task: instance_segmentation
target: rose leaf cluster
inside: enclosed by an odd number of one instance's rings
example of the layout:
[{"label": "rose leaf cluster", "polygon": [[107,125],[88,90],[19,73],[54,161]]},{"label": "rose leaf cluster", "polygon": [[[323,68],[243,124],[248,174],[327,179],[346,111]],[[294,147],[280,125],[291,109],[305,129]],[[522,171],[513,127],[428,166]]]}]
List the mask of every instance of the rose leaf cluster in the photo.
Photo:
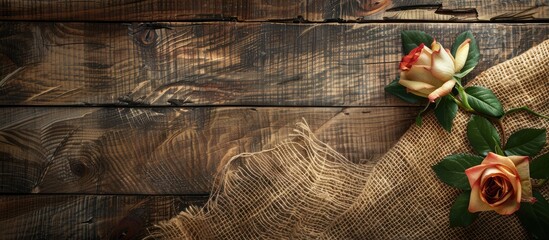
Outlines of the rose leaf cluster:
[{"label": "rose leaf cluster", "polygon": [[516,213],[521,223],[534,239],[544,239],[549,237],[549,204],[543,196],[535,190],[532,179],[540,179],[544,181],[549,179],[549,152],[536,158],[546,145],[547,137],[546,129],[524,129],[517,131],[510,135],[505,144],[501,145],[501,139],[495,127],[484,117],[473,115],[467,125],[467,137],[473,149],[478,155],[462,154],[449,155],[432,167],[437,177],[443,182],[451,186],[463,190],[450,209],[450,225],[454,227],[469,225],[478,217],[478,212],[493,211],[501,215],[510,215]]}]

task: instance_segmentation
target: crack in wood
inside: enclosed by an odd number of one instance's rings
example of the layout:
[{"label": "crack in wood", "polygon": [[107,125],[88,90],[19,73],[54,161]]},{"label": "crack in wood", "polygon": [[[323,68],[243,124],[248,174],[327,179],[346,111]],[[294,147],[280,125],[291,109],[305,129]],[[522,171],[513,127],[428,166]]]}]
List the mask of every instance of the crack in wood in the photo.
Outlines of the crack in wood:
[{"label": "crack in wood", "polygon": [[32,193],[39,193],[40,191],[39,186],[41,182],[43,182],[44,179],[52,164],[54,159],[58,155],[61,150],[62,147],[66,145],[71,136],[73,136],[76,131],[80,128],[76,128],[71,131],[71,132],[67,133],[56,147],[50,158],[46,161],[46,165],[40,175],[33,187],[32,189]]},{"label": "crack in wood", "polygon": [[478,12],[476,8],[444,8],[444,4],[422,4],[420,5],[413,5],[399,6],[391,8],[386,10],[384,14],[385,14],[384,19],[391,20],[445,20],[449,21],[464,20],[478,20]]},{"label": "crack in wood", "polygon": [[21,66],[23,67],[20,67],[16,69],[10,73],[6,75],[3,79],[0,80],[0,87],[2,87],[5,83],[7,81],[16,74],[25,68],[25,66]]}]

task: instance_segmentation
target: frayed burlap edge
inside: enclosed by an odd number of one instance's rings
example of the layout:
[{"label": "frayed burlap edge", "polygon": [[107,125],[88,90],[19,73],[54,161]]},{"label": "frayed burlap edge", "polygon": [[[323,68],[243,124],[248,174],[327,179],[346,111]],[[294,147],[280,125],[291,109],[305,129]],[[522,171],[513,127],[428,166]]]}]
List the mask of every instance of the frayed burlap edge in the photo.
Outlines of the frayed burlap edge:
[{"label": "frayed burlap edge", "polygon": [[[330,221],[341,216],[341,210],[349,207],[359,195],[372,167],[352,163],[333,149],[316,138],[305,121],[298,123],[290,139],[271,149],[255,153],[243,153],[232,158],[223,169],[212,192],[212,196],[202,210],[193,206],[167,222],[159,223],[151,233],[151,238],[174,239],[200,239],[229,238],[263,238],[318,237],[329,227]],[[288,225],[295,226],[294,230],[287,230]],[[268,216],[264,213],[274,213]]]}]

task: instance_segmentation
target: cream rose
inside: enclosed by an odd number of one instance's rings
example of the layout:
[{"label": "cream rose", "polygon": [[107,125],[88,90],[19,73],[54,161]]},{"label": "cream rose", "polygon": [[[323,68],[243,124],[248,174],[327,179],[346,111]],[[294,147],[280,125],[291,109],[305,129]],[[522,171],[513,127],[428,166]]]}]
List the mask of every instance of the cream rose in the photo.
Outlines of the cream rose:
[{"label": "cream rose", "polygon": [[435,40],[431,45],[431,49],[422,44],[413,50],[407,55],[402,58],[399,67],[401,71],[399,83],[407,88],[407,91],[415,95],[428,98],[432,103],[438,98],[449,94],[456,83],[452,76],[462,69],[468,56],[470,39],[467,39],[458,47],[455,58],[450,53],[448,49],[444,49],[442,45]]},{"label": "cream rose", "polygon": [[511,156],[507,157],[498,155],[490,152],[485,159],[478,165],[465,170],[467,176],[471,187],[471,195],[468,210],[471,212],[488,211],[493,210],[499,214],[506,215],[512,214],[519,209],[521,201],[533,201],[532,190],[529,173],[529,158],[524,156]]}]

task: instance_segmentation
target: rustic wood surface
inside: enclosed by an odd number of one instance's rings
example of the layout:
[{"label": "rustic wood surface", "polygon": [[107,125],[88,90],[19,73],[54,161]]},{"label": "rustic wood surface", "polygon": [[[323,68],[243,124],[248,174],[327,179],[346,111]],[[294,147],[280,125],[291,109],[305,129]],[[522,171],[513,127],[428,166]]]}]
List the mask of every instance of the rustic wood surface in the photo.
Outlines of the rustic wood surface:
[{"label": "rustic wood surface", "polygon": [[308,21],[313,22],[336,21],[408,20],[451,21],[491,21],[504,20],[521,21],[549,19],[549,2],[545,0],[537,1],[531,0],[527,1],[505,0],[496,1],[490,0],[418,0],[414,1],[404,0],[328,0],[300,1],[278,0],[274,1],[258,0],[233,1],[223,0],[204,0],[200,1],[186,0],[131,0],[117,1],[113,0],[97,1],[44,0],[1,0],[0,5],[0,20],[83,21],[168,21],[189,20],[193,21],[208,20],[261,21]]},{"label": "rustic wood surface", "polygon": [[394,144],[413,121],[418,108],[373,107],[369,108],[248,108],[237,107],[217,108],[87,108],[17,108],[1,108],[0,131],[0,193],[52,193],[169,194],[207,194],[211,188],[213,177],[222,164],[238,153],[258,151],[272,147],[287,138],[296,122],[306,119],[318,137],[355,162],[372,164]]},{"label": "rustic wood surface", "polygon": [[400,31],[408,29],[419,29],[431,34],[449,48],[457,34],[467,30],[472,31],[478,40],[482,55],[480,63],[470,76],[474,76],[489,67],[513,57],[546,39],[548,34],[549,24],[471,24],[459,23],[437,24],[418,23],[330,24],[236,23],[163,23],[149,24],[93,23],[68,23],[4,22],[0,28],[0,105],[129,105],[186,106],[221,105],[293,106],[404,106],[403,102],[386,94],[382,88],[396,77],[401,56]]},{"label": "rustic wood surface", "polygon": [[157,222],[169,219],[190,205],[202,205],[207,200],[207,196],[132,196],[110,195],[13,195],[0,197],[0,239],[141,239],[147,235],[147,229]]},{"label": "rustic wood surface", "polygon": [[258,0],[183,0],[81,1],[59,0],[0,0],[0,40],[0,207],[0,239],[138,239],[144,237],[152,223],[170,218],[190,205],[201,205],[206,201],[215,175],[227,160],[239,153],[269,148],[288,138],[295,123],[305,118],[319,137],[354,162],[373,165],[400,137],[412,123],[419,108],[403,102],[385,93],[383,87],[395,78],[401,56],[400,31],[410,29],[419,29],[433,35],[447,47],[458,33],[469,30],[477,37],[481,51],[481,61],[469,79],[491,66],[516,56],[548,38],[549,0],[416,0],[320,0],[316,1]]}]

